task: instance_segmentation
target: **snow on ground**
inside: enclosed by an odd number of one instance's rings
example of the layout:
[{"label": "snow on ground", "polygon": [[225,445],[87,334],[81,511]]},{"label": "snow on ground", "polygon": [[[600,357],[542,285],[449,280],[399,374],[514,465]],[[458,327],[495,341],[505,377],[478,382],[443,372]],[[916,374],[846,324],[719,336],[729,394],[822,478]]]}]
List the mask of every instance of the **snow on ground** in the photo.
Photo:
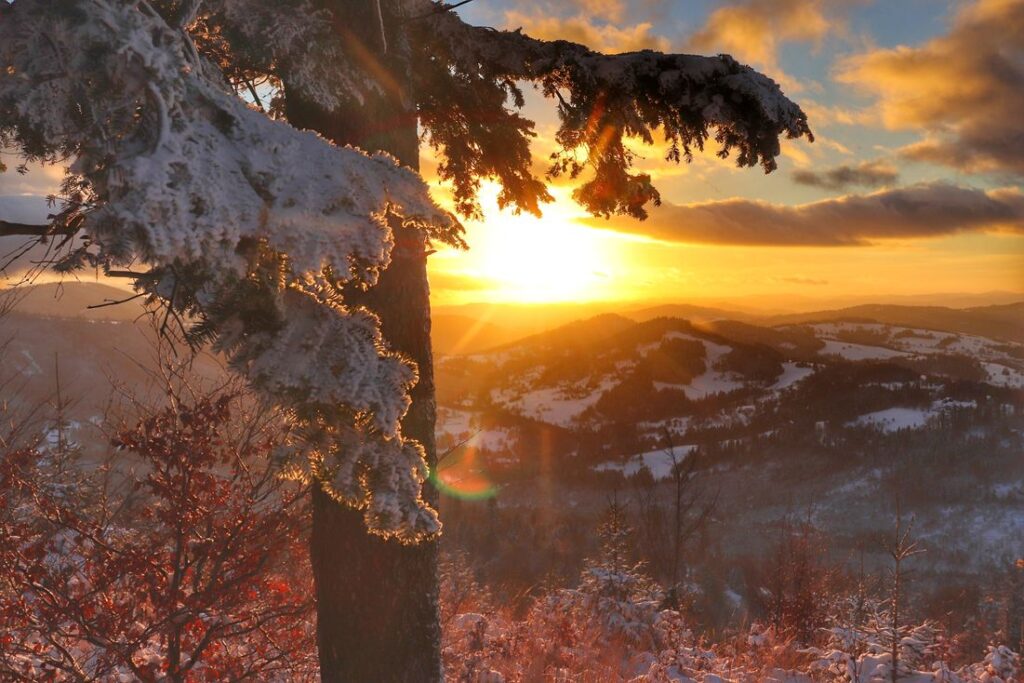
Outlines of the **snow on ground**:
[{"label": "snow on ground", "polygon": [[988,382],[994,385],[1015,388],[1024,388],[1024,374],[1015,369],[998,363],[986,362],[983,365],[988,374]]},{"label": "snow on ground", "polygon": [[884,432],[893,432],[902,429],[914,429],[923,427],[934,413],[929,409],[924,409],[900,407],[896,407],[860,416],[850,424],[864,426],[874,426],[880,428]]},{"label": "snow on ground", "polygon": [[666,430],[674,437],[681,437],[689,429],[692,422],[692,418],[688,416],[682,417],[675,417],[664,420],[648,421],[641,421],[636,424],[639,435],[658,438],[665,435]]},{"label": "snow on ground", "polygon": [[680,339],[693,341],[704,342],[704,340],[691,334],[677,331],[666,332],[658,341],[641,344],[636,347],[636,353],[641,356],[645,355],[659,348],[665,341]]},{"label": "snow on ground", "polygon": [[992,340],[979,336],[963,334],[946,334],[938,333],[936,343],[929,348],[923,348],[921,352],[930,353],[940,352],[965,355],[973,357],[994,357],[1002,355],[995,347],[999,345]]},{"label": "snow on ground", "polygon": [[435,432],[439,440],[451,444],[464,441],[467,448],[474,448],[494,452],[509,452],[514,451],[518,444],[518,440],[511,430],[500,428],[480,430],[476,422],[476,416],[473,412],[440,407],[438,411],[438,417]]},{"label": "snow on ground", "polygon": [[[1021,348],[1021,345],[1008,342],[1002,342],[975,335],[933,332],[911,328],[894,328],[893,344],[899,348],[918,354],[953,354],[962,355],[981,360],[996,361],[1003,364],[1019,365],[1019,359],[1008,353],[1007,349]],[[900,334],[908,335],[896,338]]]},{"label": "snow on ground", "polygon": [[612,378],[606,378],[602,383],[582,396],[566,395],[567,391],[571,394],[581,393],[578,389],[574,391],[570,388],[563,387],[542,389],[526,393],[514,400],[507,401],[506,407],[517,412],[521,415],[559,426],[568,427],[588,408],[594,405],[606,391],[612,388],[616,381]]},{"label": "snow on ground", "polygon": [[486,430],[482,430],[474,435],[466,445],[493,452],[507,451],[511,451],[517,446],[517,440],[508,430],[502,429],[490,429]]},{"label": "snow on ground", "polygon": [[720,427],[725,428],[749,425],[752,418],[757,410],[757,406],[752,404],[747,404],[728,408],[721,411],[714,415],[699,420],[699,427],[706,428]]},{"label": "snow on ground", "polygon": [[465,355],[461,357],[470,361],[484,363],[496,366],[499,366],[509,361],[514,357],[513,350],[506,349],[502,351],[486,351],[478,353]]},{"label": "snow on ground", "polygon": [[956,343],[946,340],[955,339],[958,335],[907,328],[893,328],[894,335],[891,343],[903,350],[918,354],[933,353],[946,350],[948,346]]},{"label": "snow on ground", "polygon": [[445,434],[454,437],[462,437],[468,434],[471,430],[473,417],[473,413],[463,410],[458,410],[441,407],[439,407],[437,413],[437,425],[436,432],[438,435]]},{"label": "snow on ground", "polygon": [[938,513],[921,520],[918,525],[916,535],[923,540],[936,540],[947,546],[953,545],[948,540],[956,539],[956,549],[980,562],[987,557],[1000,554],[1007,548],[1018,547],[1024,540],[1024,511],[1020,506],[1002,501],[996,504],[986,505],[976,502],[968,504],[959,503],[943,507]]},{"label": "snow on ground", "polygon": [[645,466],[651,473],[655,480],[668,478],[671,474],[674,456],[676,462],[682,462],[697,447],[693,445],[683,445],[674,447],[670,454],[669,449],[661,449],[636,455],[625,462],[606,462],[593,467],[597,471],[620,471],[627,477],[637,474]]},{"label": "snow on ground", "polygon": [[883,476],[883,470],[880,468],[872,468],[861,473],[850,473],[840,486],[834,488],[829,492],[828,497],[831,500],[835,500],[839,497],[862,492],[873,491],[877,491],[879,483]]},{"label": "snow on ground", "polygon": [[692,400],[698,400],[716,393],[723,393],[743,388],[745,384],[730,373],[723,373],[716,371],[709,371],[693,379],[690,384],[683,388],[684,393]]},{"label": "snow on ground", "polygon": [[991,490],[993,495],[1000,500],[1006,500],[1012,498],[1024,498],[1024,481],[1016,481],[1018,482],[1000,483],[993,485]]},{"label": "snow on ground", "polygon": [[947,398],[935,401],[929,408],[895,407],[862,415],[848,424],[852,426],[874,426],[885,432],[893,432],[903,429],[917,429],[925,426],[930,419],[942,413],[958,408],[970,409],[976,407],[976,403],[972,401],[959,401]]},{"label": "snow on ground", "polygon": [[[920,355],[947,354],[963,355],[981,360],[999,361],[1014,364],[1014,357],[1006,352],[1007,347],[1021,348],[1020,344],[996,341],[982,336],[872,323],[833,322],[812,325],[816,335],[827,343],[821,354],[835,353],[851,360],[883,359],[906,354]],[[843,333],[863,331],[886,337],[885,346],[864,345],[842,342],[838,339]],[[850,347],[844,352],[842,347]]]},{"label": "snow on ground", "polygon": [[814,366],[802,366],[795,362],[785,362],[783,365],[783,372],[776,381],[770,388],[770,390],[777,391],[793,385],[816,372]]},{"label": "snow on ground", "polygon": [[819,351],[819,355],[836,355],[848,360],[856,361],[863,360],[880,360],[908,356],[906,352],[880,347],[845,342],[829,339],[825,341],[825,347]]},{"label": "snow on ground", "polygon": [[687,385],[680,385],[679,388],[683,390],[687,397],[692,400],[698,400],[713,394],[727,392],[742,388],[746,385],[732,373],[725,373],[718,371],[714,367],[724,355],[731,351],[732,347],[705,340],[699,340],[705,345],[707,370],[702,374],[696,377]]}]

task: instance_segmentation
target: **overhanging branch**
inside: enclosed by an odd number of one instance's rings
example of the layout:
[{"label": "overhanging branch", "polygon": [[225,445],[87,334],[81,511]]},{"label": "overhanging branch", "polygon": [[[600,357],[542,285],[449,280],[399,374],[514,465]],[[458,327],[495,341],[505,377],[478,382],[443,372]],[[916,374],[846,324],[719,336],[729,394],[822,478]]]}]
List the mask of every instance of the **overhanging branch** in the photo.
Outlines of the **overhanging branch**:
[{"label": "overhanging branch", "polygon": [[0,237],[17,236],[37,236],[41,237],[58,234],[72,234],[73,228],[56,228],[49,224],[42,225],[17,223],[0,220]]}]

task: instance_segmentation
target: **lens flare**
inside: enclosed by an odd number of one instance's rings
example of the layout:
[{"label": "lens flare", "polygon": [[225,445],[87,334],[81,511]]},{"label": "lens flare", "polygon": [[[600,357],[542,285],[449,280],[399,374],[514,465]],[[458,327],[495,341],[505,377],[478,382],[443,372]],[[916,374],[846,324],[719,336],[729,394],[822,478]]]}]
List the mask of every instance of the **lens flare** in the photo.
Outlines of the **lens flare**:
[{"label": "lens flare", "polygon": [[430,480],[440,491],[449,496],[464,500],[483,500],[496,496],[500,487],[490,480],[483,466],[480,462],[479,452],[472,438],[439,459],[437,466],[431,471]]}]

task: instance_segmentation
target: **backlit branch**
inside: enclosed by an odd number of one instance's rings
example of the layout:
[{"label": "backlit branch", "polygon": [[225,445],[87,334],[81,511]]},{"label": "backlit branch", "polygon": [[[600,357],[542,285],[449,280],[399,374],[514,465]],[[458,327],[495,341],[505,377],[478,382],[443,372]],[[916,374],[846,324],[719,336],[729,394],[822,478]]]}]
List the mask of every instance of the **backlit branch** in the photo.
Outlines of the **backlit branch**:
[{"label": "backlit branch", "polygon": [[[711,57],[643,51],[608,56],[567,41],[541,41],[517,31],[502,31],[468,25],[451,12],[443,12],[415,24],[421,54],[451,73],[451,87],[491,95],[495,89],[508,97],[500,100],[476,98],[488,108],[470,112],[477,119],[516,123],[520,138],[532,136],[532,122],[522,122],[505,107],[508,98],[519,108],[523,101],[515,82],[532,81],[555,102],[562,122],[555,138],[560,148],[553,156],[548,176],[570,175],[573,179],[590,169],[593,177],[576,190],[575,199],[596,215],[627,214],[643,219],[647,204],[661,200],[648,175],[629,173],[634,157],[623,143],[623,137],[635,137],[651,145],[658,130],[669,144],[668,161],[690,160],[694,150],[702,150],[709,136],[718,141],[720,157],[734,156],[740,166],[761,165],[767,173],[776,169],[781,137],[814,139],[802,109],[784,96],[776,82],[726,55]],[[529,155],[513,155],[507,161],[490,159],[492,176],[532,179]],[[455,154],[475,156],[478,169],[493,151],[482,145],[466,151],[457,146],[460,132],[440,130],[441,145],[455,144]],[[529,210],[542,198],[544,190],[524,180],[508,199]],[[445,163],[473,166],[448,152]],[[423,124],[430,136],[438,137],[430,119]],[[436,88],[436,75],[424,91]],[[576,160],[576,152],[583,152],[584,162]]]},{"label": "backlit branch", "polygon": [[40,225],[17,223],[0,220],[0,237],[21,236],[37,236],[42,237],[54,234],[67,234],[67,232],[58,231],[54,233],[53,226],[49,225]]}]

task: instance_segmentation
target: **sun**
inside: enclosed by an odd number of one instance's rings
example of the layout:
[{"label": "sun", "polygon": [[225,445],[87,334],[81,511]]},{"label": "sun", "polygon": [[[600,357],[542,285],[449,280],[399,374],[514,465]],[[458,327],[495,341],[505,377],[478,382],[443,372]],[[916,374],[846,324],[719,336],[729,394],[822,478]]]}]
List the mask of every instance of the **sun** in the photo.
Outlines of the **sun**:
[{"label": "sun", "polygon": [[523,302],[550,302],[593,298],[607,283],[608,258],[593,235],[594,230],[548,215],[540,219],[530,216],[501,214],[485,223],[473,247],[480,276],[493,283],[501,298]]},{"label": "sun", "polygon": [[467,224],[467,240],[471,248],[467,252],[445,254],[443,268],[472,278],[480,282],[480,292],[493,301],[525,303],[547,303],[590,300],[609,297],[614,273],[617,269],[615,251],[609,239],[599,231],[575,222],[579,209],[561,199],[544,207],[543,217],[537,217],[498,209],[492,192],[485,187],[482,198],[485,220]]}]

